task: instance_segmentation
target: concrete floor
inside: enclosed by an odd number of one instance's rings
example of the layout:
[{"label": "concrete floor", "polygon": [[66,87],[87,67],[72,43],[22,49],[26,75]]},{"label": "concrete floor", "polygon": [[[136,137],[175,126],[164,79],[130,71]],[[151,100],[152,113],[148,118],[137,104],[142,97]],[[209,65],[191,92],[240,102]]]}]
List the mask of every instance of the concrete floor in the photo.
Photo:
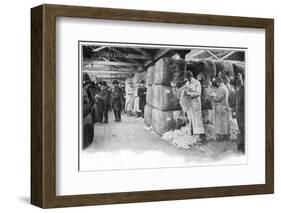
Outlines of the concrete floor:
[{"label": "concrete floor", "polygon": [[157,134],[149,131],[142,118],[128,117],[126,115],[122,115],[122,122],[115,123],[112,111],[109,114],[109,124],[95,124],[95,135],[92,145],[85,150],[81,152],[80,159],[80,167],[81,171],[94,170],[134,169],[171,167],[178,167],[202,165],[214,165],[237,164],[247,163],[247,157],[236,152],[236,143],[228,141],[221,142],[211,141],[203,145],[197,145],[189,149],[179,149],[165,141]]}]

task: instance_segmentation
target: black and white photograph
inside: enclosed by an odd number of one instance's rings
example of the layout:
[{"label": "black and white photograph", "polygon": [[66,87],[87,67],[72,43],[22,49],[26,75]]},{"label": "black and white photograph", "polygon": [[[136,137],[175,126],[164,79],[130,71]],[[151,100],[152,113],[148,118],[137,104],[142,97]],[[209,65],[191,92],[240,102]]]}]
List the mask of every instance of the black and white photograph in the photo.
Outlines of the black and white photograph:
[{"label": "black and white photograph", "polygon": [[79,51],[78,55],[79,95],[79,171],[142,169],[170,168],[178,167],[247,164],[247,127],[246,123],[247,85],[247,48],[239,47],[189,46],[157,44],[120,43],[114,42],[78,41]]}]

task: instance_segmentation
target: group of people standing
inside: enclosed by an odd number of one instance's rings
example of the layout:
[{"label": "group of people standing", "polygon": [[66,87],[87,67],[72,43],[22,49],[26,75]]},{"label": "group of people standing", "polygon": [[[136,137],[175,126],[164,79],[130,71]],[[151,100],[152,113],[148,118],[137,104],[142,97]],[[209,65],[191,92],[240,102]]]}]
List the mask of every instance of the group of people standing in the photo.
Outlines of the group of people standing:
[{"label": "group of people standing", "polygon": [[[94,123],[108,123],[108,114],[110,110],[114,112],[115,119],[116,123],[121,121],[121,115],[123,99],[124,93],[117,80],[113,80],[113,88],[109,87],[105,81],[97,83],[89,80],[85,80],[83,88],[83,103],[88,103],[88,105],[91,105],[92,115]],[[83,111],[85,108],[83,105]]]},{"label": "group of people standing", "polygon": [[[205,79],[206,83],[202,87],[200,80],[193,77],[193,73],[190,71],[185,72],[186,82],[182,87],[178,89],[174,88],[179,97],[179,99],[182,110],[187,116],[192,134],[199,137],[201,141],[204,141],[205,134],[202,116],[202,108],[206,109],[210,109],[214,111],[214,127],[217,141],[228,140],[230,135],[230,121],[234,116],[236,117],[240,134],[238,135],[237,147],[239,151],[243,152],[245,151],[244,136],[244,108],[245,110],[244,101],[244,87],[242,75],[238,73],[235,80],[236,80],[235,86],[230,84],[230,80],[228,76],[224,76],[220,74],[212,81],[209,79]],[[205,94],[201,94],[203,90]]]},{"label": "group of people standing", "polygon": [[237,146],[238,150],[244,153],[245,151],[245,140],[244,136],[245,128],[244,121],[245,123],[245,91],[243,78],[241,74],[237,73],[234,84],[230,84],[230,79],[228,76],[220,75],[217,77],[216,81],[218,88],[214,95],[213,100],[215,104],[215,130],[219,141],[220,140],[225,140],[229,139],[229,136],[231,128],[230,121],[236,118],[239,131],[238,139],[237,142]]},{"label": "group of people standing", "polygon": [[145,81],[143,80],[140,81],[138,85],[137,83],[134,88],[133,83],[129,78],[128,81],[126,83],[125,90],[126,94],[125,98],[126,102],[125,101],[125,106],[124,110],[128,117],[129,116],[144,117],[144,109],[146,102],[146,95],[147,89],[145,86]]},{"label": "group of people standing", "polygon": [[126,83],[125,87],[121,86],[121,83],[116,80],[112,82],[113,87],[109,87],[105,81],[98,82],[91,81],[87,73],[83,73],[83,109],[91,109],[91,113],[93,118],[94,123],[108,123],[108,115],[109,111],[113,111],[116,122],[121,122],[121,118],[122,110],[129,116],[144,117],[144,109],[146,102],[146,92],[145,81],[140,81],[134,88],[132,81]]}]

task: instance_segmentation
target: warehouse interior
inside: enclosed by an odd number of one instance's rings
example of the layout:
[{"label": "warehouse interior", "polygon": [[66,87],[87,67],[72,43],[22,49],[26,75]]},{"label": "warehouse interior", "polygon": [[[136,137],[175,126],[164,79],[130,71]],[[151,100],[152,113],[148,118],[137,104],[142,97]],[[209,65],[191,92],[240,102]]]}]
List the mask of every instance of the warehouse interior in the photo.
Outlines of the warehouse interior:
[{"label": "warehouse interior", "polygon": [[223,49],[170,47],[128,46],[87,44],[82,46],[82,74],[87,73],[92,82],[97,82],[105,81],[108,87],[113,87],[113,81],[118,80],[120,87],[124,87],[124,92],[129,82],[136,91],[141,81],[145,81],[146,93],[146,103],[144,113],[144,118],[133,115],[128,116],[124,107],[122,114],[122,122],[114,122],[114,114],[110,110],[108,114],[108,123],[94,122],[94,132],[93,139],[88,147],[80,155],[80,170],[104,170],[172,167],[179,167],[189,165],[204,164],[208,165],[224,163],[240,163],[245,160],[245,156],[237,151],[235,140],[235,130],[228,140],[216,141],[213,127],[214,111],[202,109],[202,117],[205,129],[206,143],[196,143],[191,136],[190,130],[185,126],[180,103],[171,86],[173,83],[179,88],[185,84],[184,72],[189,69],[196,79],[200,79],[203,94],[205,84],[215,78],[222,73],[226,73],[234,83],[238,72],[245,78],[245,51],[241,49]]}]

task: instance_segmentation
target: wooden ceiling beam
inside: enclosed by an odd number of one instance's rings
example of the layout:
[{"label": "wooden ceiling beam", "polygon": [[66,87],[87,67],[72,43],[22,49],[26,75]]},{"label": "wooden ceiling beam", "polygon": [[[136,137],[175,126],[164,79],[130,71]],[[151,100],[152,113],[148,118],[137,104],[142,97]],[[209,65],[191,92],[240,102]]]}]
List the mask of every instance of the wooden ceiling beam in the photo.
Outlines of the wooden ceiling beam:
[{"label": "wooden ceiling beam", "polygon": [[134,59],[145,60],[150,60],[151,58],[151,57],[143,55],[137,54],[128,54],[127,53],[126,58]]},{"label": "wooden ceiling beam", "polygon": [[153,60],[151,60],[146,63],[145,63],[144,67],[146,68],[150,66],[156,62],[158,60],[166,55],[171,49],[160,49],[154,56]]},{"label": "wooden ceiling beam", "polygon": [[132,73],[130,71],[126,71],[112,70],[109,71],[105,70],[83,70],[83,72],[88,72],[100,74],[102,73],[103,74],[128,74]]},{"label": "wooden ceiling beam", "polygon": [[135,72],[138,70],[134,68],[122,68],[106,67],[85,67],[87,68],[82,68],[82,71],[111,71],[126,72]]},{"label": "wooden ceiling beam", "polygon": [[93,65],[100,65],[113,66],[111,65],[116,66],[122,66],[137,67],[138,65],[134,63],[124,62],[120,62],[104,61],[84,61],[83,64],[83,66],[91,65],[95,66]]},{"label": "wooden ceiling beam", "polygon": [[[125,56],[125,59],[132,63],[134,63],[139,66],[143,66],[143,64],[141,64],[133,59],[127,58]],[[116,52],[116,53],[123,54],[124,54],[124,53],[120,51],[113,47],[109,47],[109,49],[110,49]]]},{"label": "wooden ceiling beam", "polygon": [[[145,60],[149,60],[152,58],[150,57],[149,57],[139,54],[125,53],[121,53],[125,55],[124,59],[132,59]],[[96,53],[100,56],[105,57],[109,57],[109,53],[105,52],[100,52],[102,53]]]},{"label": "wooden ceiling beam", "polygon": [[151,55],[144,50],[140,48],[133,48],[134,50],[140,53],[146,57],[152,59]]}]

